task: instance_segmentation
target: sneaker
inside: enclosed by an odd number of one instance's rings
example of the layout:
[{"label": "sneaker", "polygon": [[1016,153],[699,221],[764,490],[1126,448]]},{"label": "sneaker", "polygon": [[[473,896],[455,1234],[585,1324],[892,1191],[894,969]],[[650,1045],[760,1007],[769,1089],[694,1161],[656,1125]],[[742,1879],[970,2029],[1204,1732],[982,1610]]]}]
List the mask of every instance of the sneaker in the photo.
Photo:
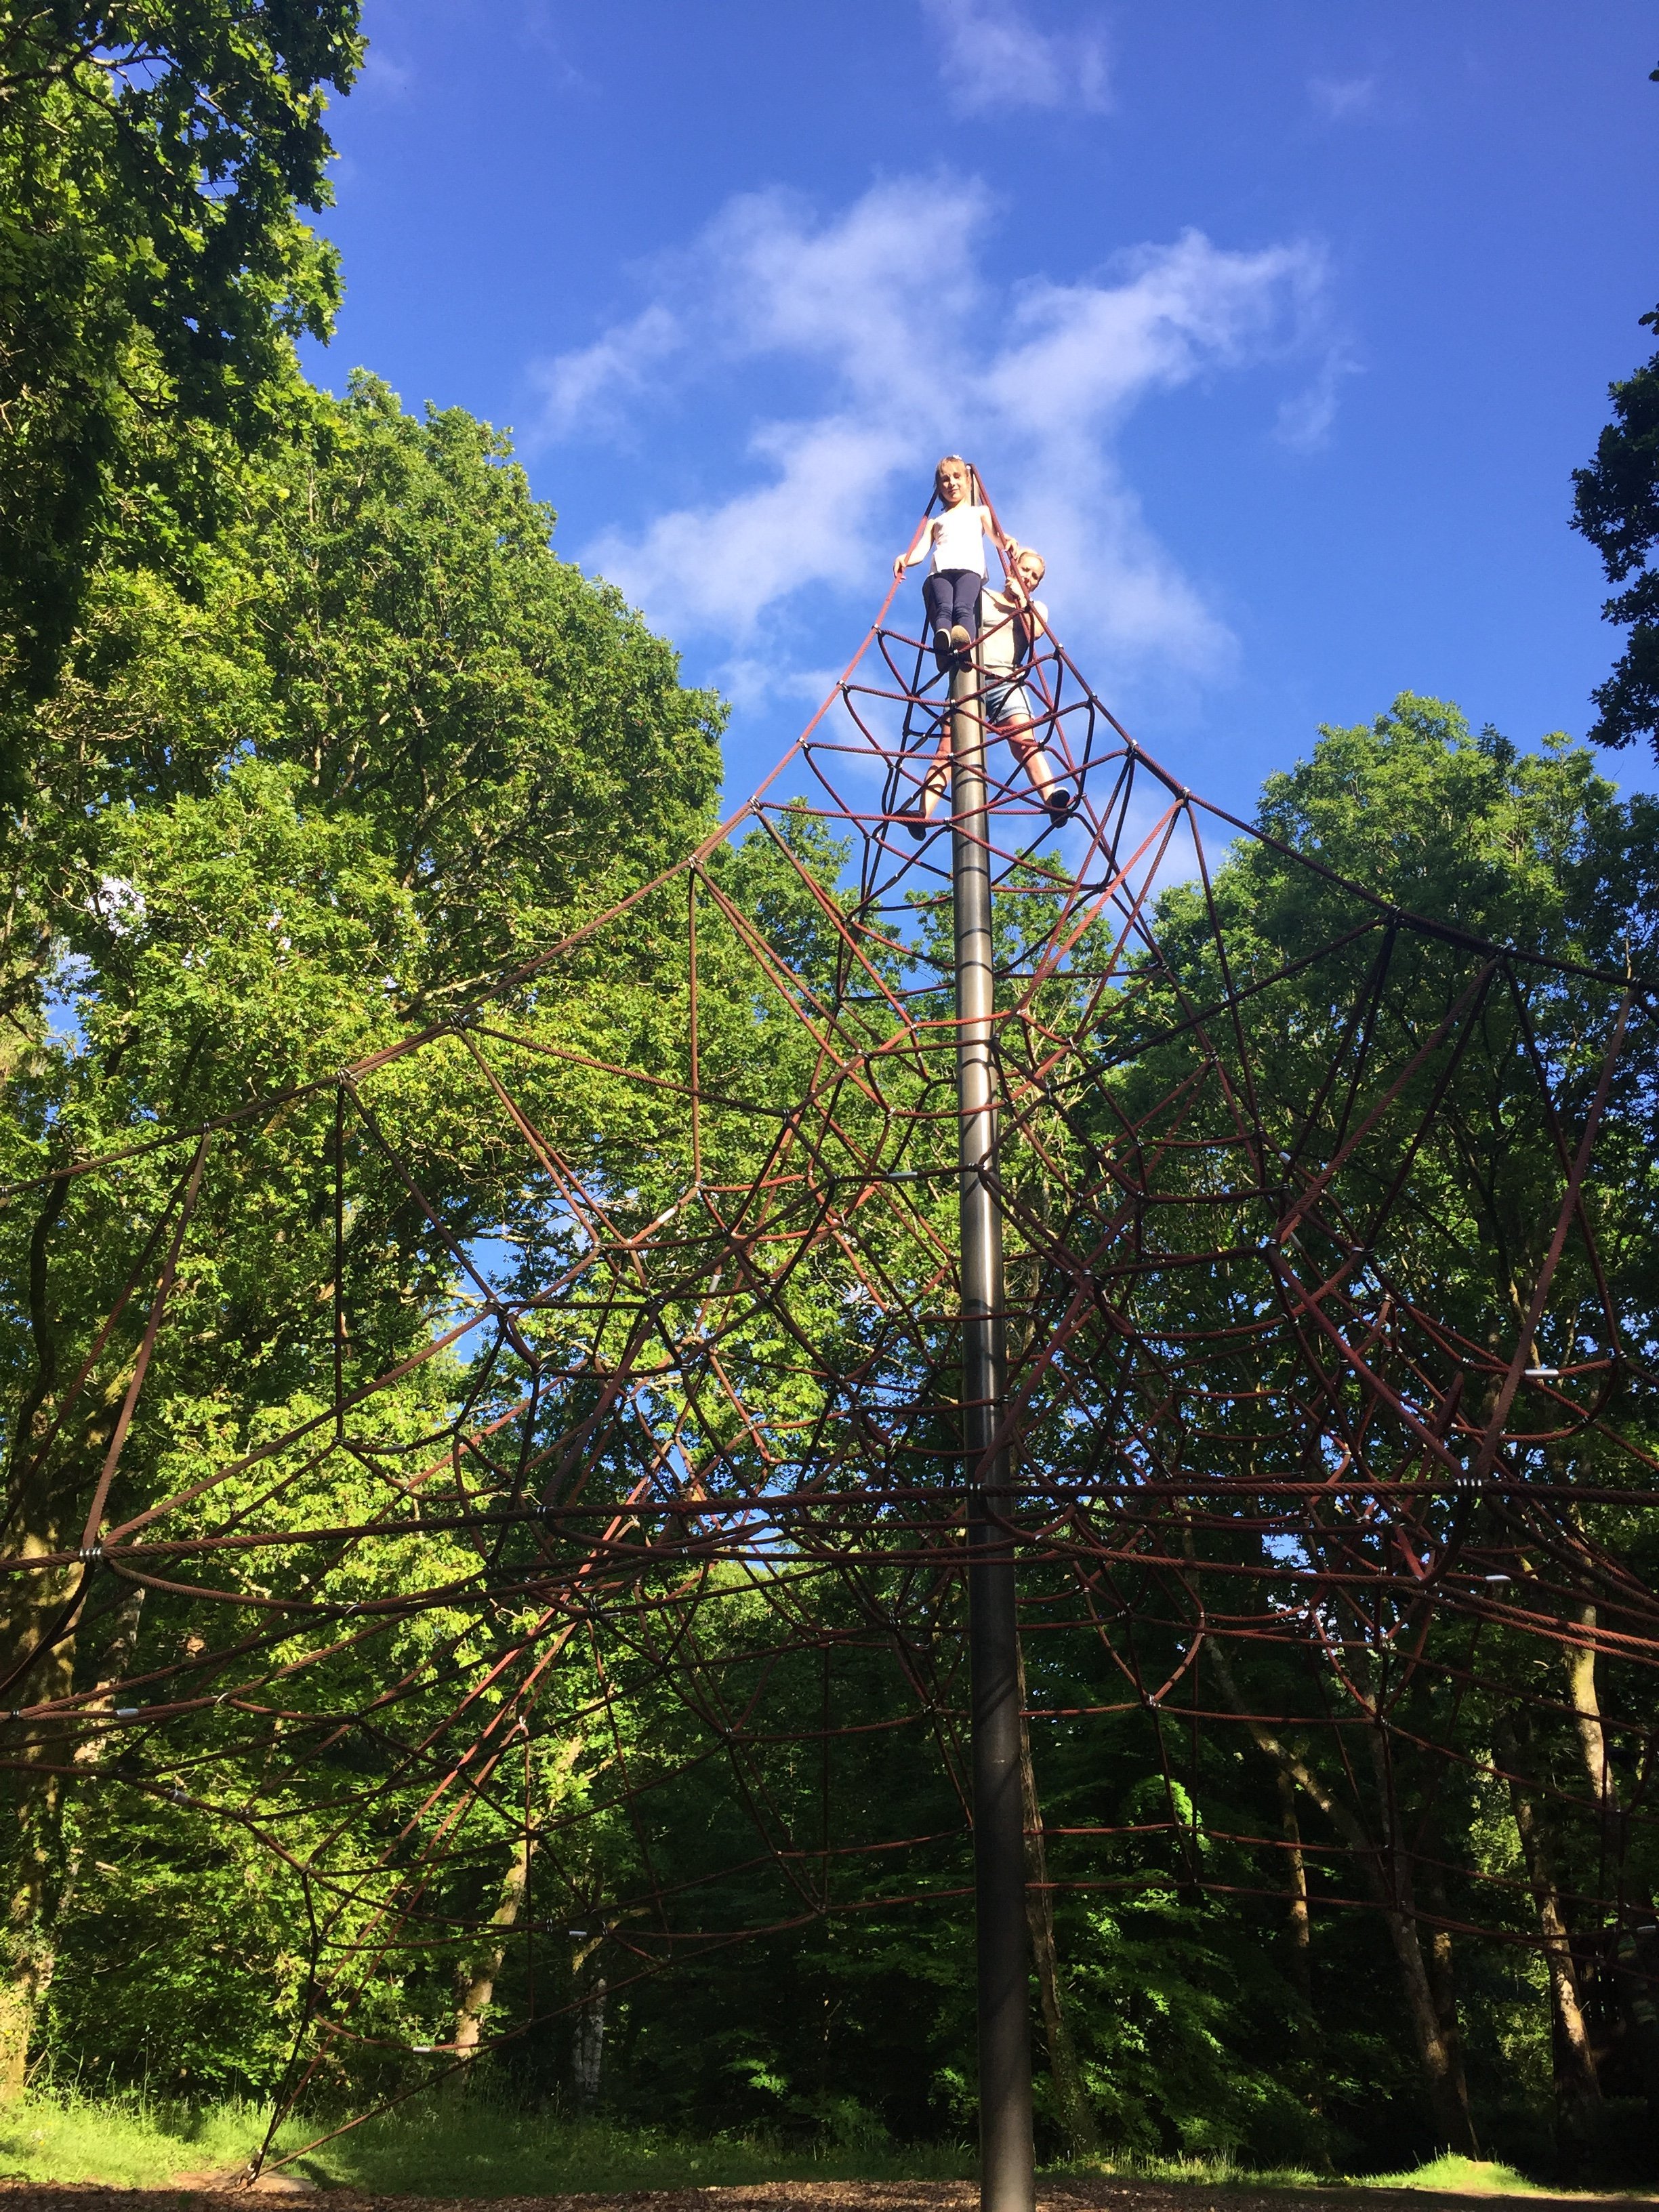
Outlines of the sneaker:
[{"label": "sneaker", "polygon": [[912,836],[919,842],[927,836],[929,825],[927,818],[918,814],[908,814],[902,818]]},{"label": "sneaker", "polygon": [[952,626],[948,635],[948,645],[951,651],[958,657],[964,658],[972,652],[973,641],[964,625],[957,623]]},{"label": "sneaker", "polygon": [[942,672],[949,667],[952,655],[951,632],[940,626],[933,634],[933,647],[938,667]]},{"label": "sneaker", "polygon": [[1078,796],[1064,787],[1053,787],[1045,802],[1051,823],[1057,828],[1072,817],[1079,803]]}]

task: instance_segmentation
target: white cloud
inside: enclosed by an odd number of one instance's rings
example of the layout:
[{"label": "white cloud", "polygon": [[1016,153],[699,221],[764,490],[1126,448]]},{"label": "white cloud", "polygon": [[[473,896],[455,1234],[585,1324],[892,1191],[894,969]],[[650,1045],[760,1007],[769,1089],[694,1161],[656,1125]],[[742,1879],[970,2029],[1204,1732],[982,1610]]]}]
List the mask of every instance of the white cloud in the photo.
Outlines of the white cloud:
[{"label": "white cloud", "polygon": [[1309,82],[1309,96],[1316,111],[1328,122],[1340,122],[1351,116],[1366,112],[1372,106],[1376,88],[1375,77],[1369,76],[1344,79],[1314,78]]},{"label": "white cloud", "polygon": [[982,299],[974,255],[991,213],[990,196],[979,180],[942,173],[875,185],[837,222],[815,227],[810,205],[792,194],[775,192],[739,195],[711,225],[696,260],[697,273],[717,285],[730,320],[727,343],[740,352],[785,351],[833,362],[860,395],[914,393],[938,379],[938,334],[955,331]]},{"label": "white cloud", "polygon": [[[651,375],[741,395],[746,376],[775,392],[779,363],[790,366],[807,396],[797,415],[760,422],[748,435],[752,480],[731,498],[660,514],[639,531],[609,531],[583,555],[671,635],[723,640],[737,669],[764,658],[794,665],[780,629],[801,594],[878,596],[941,451],[963,449],[980,464],[1006,527],[1041,546],[1049,562],[1048,598],[1060,633],[1090,653],[1097,679],[1115,681],[1129,665],[1178,670],[1183,680],[1226,672],[1231,636],[1154,536],[1115,458],[1115,435],[1130,411],[1152,393],[1264,361],[1304,357],[1315,339],[1328,355],[1313,396],[1287,402],[1277,434],[1304,446],[1328,431],[1343,364],[1323,324],[1324,259],[1315,247],[1292,244],[1232,252],[1195,232],[1127,256],[1105,273],[1066,284],[1032,281],[1008,295],[981,274],[981,245],[992,206],[977,181],[942,175],[884,182],[827,221],[785,194],[744,195],[659,273],[659,296],[642,315],[540,369],[550,434],[612,427],[622,402],[645,391]],[[935,205],[955,210],[949,226],[929,219]]]},{"label": "white cloud", "polygon": [[841,674],[839,668],[798,668],[783,665],[769,656],[738,656],[726,662],[718,672],[719,688],[737,713],[752,712],[782,700],[815,708],[827,697]]},{"label": "white cloud", "polygon": [[1218,249],[1200,233],[1188,231],[1170,248],[1146,248],[1123,260],[1121,282],[1057,286],[1046,282],[1026,288],[1013,319],[1010,343],[989,368],[986,386],[1012,418],[1022,419],[1045,437],[1073,438],[1116,414],[1150,388],[1182,384],[1206,367],[1234,365],[1265,352],[1283,329],[1303,324],[1324,282],[1322,256],[1305,246],[1279,246],[1245,254]]},{"label": "white cloud", "polygon": [[774,468],[770,483],[710,509],[684,509],[659,517],[639,539],[611,532],[588,549],[592,563],[670,629],[747,636],[763,611],[796,588],[817,584],[854,589],[869,572],[868,526],[872,510],[895,474],[913,459],[910,446],[889,428],[833,416],[805,425],[773,424],[756,433],[751,449]]},{"label": "white cloud", "polygon": [[556,89],[590,94],[594,88],[591,81],[578,69],[569,57],[562,10],[547,5],[545,0],[528,0],[520,11],[520,28],[526,45],[538,55]]},{"label": "white cloud", "polygon": [[556,439],[580,425],[588,431],[620,427],[626,402],[646,387],[649,373],[678,349],[683,337],[678,319],[660,305],[653,304],[629,324],[615,328],[593,344],[532,367],[529,381],[543,400],[539,435]]},{"label": "white cloud", "polygon": [[1012,108],[1057,109],[1071,106],[1102,112],[1109,104],[1105,41],[1097,26],[1070,33],[1044,33],[1018,8],[989,0],[921,0],[923,14],[940,40],[939,65],[952,106],[962,114],[999,113]]},{"label": "white cloud", "polygon": [[[989,212],[988,196],[978,183],[942,176],[873,187],[836,221],[817,225],[806,205],[787,193],[744,194],[730,202],[671,275],[678,313],[656,306],[580,353],[562,356],[536,372],[550,405],[542,435],[569,431],[586,394],[592,420],[611,428],[622,390],[642,386],[647,367],[665,357],[670,325],[706,374],[781,354],[832,380],[825,411],[803,421],[760,423],[750,434],[750,453],[768,468],[765,483],[717,507],[665,514],[635,538],[609,532],[587,550],[591,562],[672,632],[719,632],[744,641],[767,610],[798,586],[855,587],[870,571],[872,526],[896,477],[915,465],[918,450],[949,434],[935,429],[942,391],[974,376],[961,341],[984,302],[974,252]],[[930,203],[951,209],[949,227],[927,221]],[[642,361],[641,328],[656,313],[665,326],[645,333]]]},{"label": "white cloud", "polygon": [[1309,453],[1322,449],[1328,444],[1337,411],[1341,380],[1359,372],[1359,365],[1343,345],[1331,347],[1316,376],[1305,389],[1287,398],[1279,407],[1274,434],[1279,441],[1292,451]]},{"label": "white cloud", "polygon": [[391,105],[398,103],[410,95],[416,81],[414,67],[396,58],[378,40],[370,40],[356,89],[357,97]]}]

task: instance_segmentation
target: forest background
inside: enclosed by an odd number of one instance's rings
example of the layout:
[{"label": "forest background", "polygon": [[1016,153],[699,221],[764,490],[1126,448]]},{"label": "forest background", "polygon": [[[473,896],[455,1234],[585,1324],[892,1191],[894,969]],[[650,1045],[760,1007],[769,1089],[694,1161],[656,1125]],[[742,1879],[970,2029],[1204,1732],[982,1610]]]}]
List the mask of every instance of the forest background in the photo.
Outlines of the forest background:
[{"label": "forest background", "polygon": [[[723,711],[613,588],[564,562],[504,438],[459,410],[411,415],[368,374],[335,398],[301,374],[296,344],[326,336],[340,298],[337,258],[305,220],[327,200],[325,98],[348,91],[362,58],[356,7],[171,0],[94,10],[60,1],[0,9],[0,769],[6,904],[0,931],[1,1176],[8,1186],[117,1146],[157,1112],[195,1122],[338,1067],[404,1033],[674,861],[714,824]],[[1536,1790],[1433,1792],[1437,1864],[1513,1874],[1516,1943],[1430,1947],[1442,2028],[1459,2057],[1449,2103],[1425,2069],[1389,1945],[1353,1865],[1315,1869],[1312,1917],[1243,1863],[1188,1881],[1181,1854],[1112,1843],[1085,1873],[1114,1877],[1109,1905],[1080,1887],[1058,1907],[1042,2123],[1048,2151],[1193,2152],[1322,2166],[1480,2142],[1541,2165],[1642,2164],[1648,2095],[1637,2038],[1607,2031],[1598,2071],[1583,2019],[1619,1996],[1549,1915],[1595,1881],[1570,1837],[1540,1837],[1553,1798],[1617,1794],[1581,1721],[1642,1696],[1606,1667],[1562,1684],[1557,1720],[1516,1755]],[[5,1768],[15,1818],[0,2041],[8,2093],[34,2075],[208,2100],[269,2094],[304,1999],[292,1895],[265,1856],[230,1831],[23,1755]],[[611,2005],[599,2062],[574,2010],[477,2066],[475,2091],[695,2133],[771,2128],[799,2141],[951,2142],[968,2124],[970,1989],[959,1920],[878,1910],[720,1956]],[[1268,783],[1261,808],[1279,836],[1407,906],[1568,957],[1639,963],[1654,945],[1656,807],[1620,795],[1566,739],[1527,751],[1446,704],[1407,696]],[[317,1389],[323,1342],[289,1295],[319,1234],[316,1131],[299,1121],[253,1141],[198,1214],[196,1370],[137,1464],[160,1495],[197,1453],[246,1439]],[[108,1435],[123,1376],[48,1462],[39,1448],[119,1281],[119,1203],[93,1180],[24,1191],[0,1215],[9,1549],[52,1552]],[[1578,523],[1606,561],[1624,642],[1599,704],[1605,744],[1653,738],[1659,705],[1659,366],[1618,387],[1613,422],[1578,486]],[[1181,1784],[1194,1850],[1207,1825],[1333,1840],[1316,1751],[1213,1758]],[[457,1284],[416,1221],[386,1205],[352,1257],[383,1366],[428,1340]],[[474,1948],[388,1981],[380,2024],[390,2040],[434,2039],[527,2002],[510,1966]],[[1040,1777],[1050,1816],[1128,1827],[1155,1782],[1140,1733],[1125,1729]],[[670,1050],[649,930],[586,999],[544,1009],[549,1025],[626,1023],[636,1060]],[[112,1680],[188,1639],[189,1619],[161,1602],[114,1613],[53,1658],[64,1683]],[[665,1800],[664,1832],[687,1880],[730,1858],[730,1799],[696,1775]],[[756,847],[724,858],[733,903],[813,945],[799,879]],[[606,1759],[571,1717],[592,1702],[574,1668],[567,1709],[548,1708],[543,1782],[550,1796],[599,1786]],[[913,1797],[916,1832],[939,1824],[936,1778],[873,1747],[848,1760],[843,1805]],[[405,1102],[434,1187],[473,1206],[453,1101],[439,1090]],[[1650,1184],[1630,1171],[1599,1196],[1633,1253],[1655,1249]],[[58,1593],[15,1581],[3,1630],[8,1669],[29,1649]],[[857,1647],[841,1695],[879,1731],[893,1686]],[[1237,860],[1229,890],[1292,932],[1308,921]],[[674,1730],[642,1676],[622,1724],[641,1744]],[[638,1841],[598,1821],[592,1881],[603,1889]],[[410,1423],[471,1384],[459,1367],[410,1387]],[[477,1904],[517,1878],[507,1841],[471,1871]],[[769,1044],[750,1072],[783,1098],[799,1071]],[[344,2103],[386,2086],[380,2060],[325,2084]],[[802,833],[802,856],[833,892],[838,855]],[[1628,1103],[1626,1164],[1650,1137],[1640,1089]],[[1499,1698],[1473,1720],[1491,1741],[1517,1723]],[[578,1991],[588,1960],[576,1942],[556,1967]],[[498,1234],[507,1197],[461,1230]],[[1064,1680],[1049,1702],[1087,1702],[1088,1681]],[[514,1910],[534,1917],[533,1867]]]}]

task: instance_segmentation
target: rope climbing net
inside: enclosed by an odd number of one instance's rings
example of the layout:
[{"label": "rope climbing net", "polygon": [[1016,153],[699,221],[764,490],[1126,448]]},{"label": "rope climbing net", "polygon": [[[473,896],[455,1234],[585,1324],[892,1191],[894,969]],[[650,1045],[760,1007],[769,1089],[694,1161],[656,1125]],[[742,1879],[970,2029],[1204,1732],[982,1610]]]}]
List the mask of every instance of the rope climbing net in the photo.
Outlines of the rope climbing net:
[{"label": "rope climbing net", "polygon": [[[303,1972],[274,2121],[345,2082],[354,2119],[563,2021],[579,2082],[597,2081],[604,2020],[738,1949],[901,1911],[965,1925],[970,1910],[955,1019],[951,974],[948,672],[883,609],[852,666],[763,791],[679,867],[385,1051],[201,1127],[173,1128],[156,1100],[125,1147],[43,1177],[46,1265],[90,1250],[118,1293],[83,1316],[76,1361],[25,1408],[6,1571],[16,1637],[3,1755],[29,1802],[116,1802],[167,1836],[234,1850],[282,1883]],[[992,1181],[1007,1254],[1007,1387],[997,1443],[1010,1456],[1027,1680],[1029,1913],[1047,2002],[1057,1899],[1131,1890],[1159,1867],[1185,1897],[1377,1917],[1430,2069],[1455,2070],[1435,1984],[1439,1936],[1511,1946],[1540,1960],[1569,2029],[1653,1881],[1653,1322],[1642,1245],[1654,1001],[1646,984],[1409,913],[1187,791],[1139,747],[1046,635],[1019,676],[1068,812],[988,733],[1000,1132]],[[1091,1781],[1105,1742],[1136,1744],[1147,1784],[1110,1802]],[[1514,1851],[1471,1852],[1471,1805],[1514,1818]],[[300,1227],[279,1243],[258,1227],[277,1188]],[[276,1304],[282,1324],[252,1341],[234,1317]]]}]

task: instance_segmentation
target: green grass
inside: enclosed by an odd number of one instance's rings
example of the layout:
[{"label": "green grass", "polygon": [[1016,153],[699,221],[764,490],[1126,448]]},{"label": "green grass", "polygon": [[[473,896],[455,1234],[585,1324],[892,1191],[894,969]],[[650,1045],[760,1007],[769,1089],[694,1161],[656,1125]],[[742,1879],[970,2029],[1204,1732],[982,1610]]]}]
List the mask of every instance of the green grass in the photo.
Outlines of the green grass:
[{"label": "green grass", "polygon": [[1048,2168],[1056,2173],[1121,2179],[1193,2184],[1212,2188],[1316,2187],[1333,2185],[1342,2179],[1328,2172],[1289,2166],[1270,2168],[1249,2166],[1224,2154],[1166,2157],[1142,2153],[1108,2154]]},{"label": "green grass", "polygon": [[814,2151],[797,2149],[763,2136],[688,2139],[652,2130],[476,2106],[407,2106],[340,2136],[295,2163],[291,2171],[368,2191],[477,2197],[573,2191],[620,2191],[741,2184],[789,2179],[860,2179],[968,2177],[972,2157],[953,2146],[904,2146],[878,2142]]},{"label": "green grass", "polygon": [[1383,2173],[1335,2174],[1295,2168],[1251,2168],[1225,2158],[1176,2160],[1145,2157],[1096,2160],[1067,2171],[1098,2172],[1127,2179],[1197,2183],[1216,2188],[1290,2188],[1407,2189],[1441,2193],[1554,2197],[1625,2196],[1638,2203],[1652,2203],[1652,2197],[1643,2192],[1613,2191],[1579,2191],[1532,2181],[1512,2166],[1498,2161],[1474,2160],[1447,2151],[1414,2168]]},{"label": "green grass", "polygon": [[[1476,2161],[1447,2151],[1414,2171],[1364,2176],[1364,2185],[1474,2194],[1571,2196],[1581,2192],[1546,2187],[1533,2182],[1510,2166],[1498,2161]],[[1588,2192],[1626,2194],[1634,2197],[1637,2192]]]},{"label": "green grass", "polygon": [[[303,2179],[379,2193],[488,2197],[581,2191],[607,2192],[753,2183],[770,2179],[956,2179],[972,2174],[972,2155],[956,2146],[902,2146],[879,2142],[812,2151],[758,2136],[692,2140],[653,2130],[504,2110],[483,2099],[448,2103],[433,2099],[410,2103],[306,2152],[302,2148],[327,2130],[327,2121],[286,2123],[276,2136],[276,2156],[301,2152],[284,2170]],[[94,2181],[118,2186],[162,2186],[181,2172],[225,2172],[243,2165],[263,2138],[267,2115],[252,2106],[227,2104],[194,2113],[130,2099],[96,2100],[47,2090],[0,2112],[0,2177],[40,2181]]]},{"label": "green grass", "polygon": [[248,2106],[222,2106],[196,2114],[168,2113],[132,2100],[103,2100],[45,2092],[0,2109],[0,2178],[46,2181],[94,2181],[116,2186],[143,2187],[163,2185],[177,2172],[229,2167],[244,2160],[259,2133],[258,2116]]},{"label": "green grass", "polygon": [[1513,2168],[1497,2161],[1477,2161],[1447,2151],[1418,2169],[1365,2177],[1370,2186],[1409,2188],[1467,2193],[1536,2194],[1540,2190]]},{"label": "green grass", "polygon": [[[690,2139],[657,2131],[507,2110],[483,2097],[453,2102],[422,2098],[305,2152],[327,2123],[287,2123],[278,2136],[276,2154],[301,2153],[284,2170],[307,2179],[378,2193],[477,2197],[590,2191],[609,2193],[795,2179],[857,2180],[970,2178],[973,2158],[960,2146],[902,2146],[875,2140],[811,2152],[762,2136]],[[47,2088],[0,2112],[0,2179],[94,2182],[120,2187],[164,2187],[180,2173],[228,2172],[244,2164],[263,2137],[267,2116],[253,2105],[228,2103],[194,2112],[131,2098],[102,2100]],[[1294,2169],[1251,2170],[1228,2160],[1104,2159],[1072,2166],[1063,2171],[1200,2185],[1210,2189],[1351,2185],[1511,2196],[1568,2194],[1539,2188],[1509,2166],[1444,2154],[1412,2171],[1340,2178]]]}]

